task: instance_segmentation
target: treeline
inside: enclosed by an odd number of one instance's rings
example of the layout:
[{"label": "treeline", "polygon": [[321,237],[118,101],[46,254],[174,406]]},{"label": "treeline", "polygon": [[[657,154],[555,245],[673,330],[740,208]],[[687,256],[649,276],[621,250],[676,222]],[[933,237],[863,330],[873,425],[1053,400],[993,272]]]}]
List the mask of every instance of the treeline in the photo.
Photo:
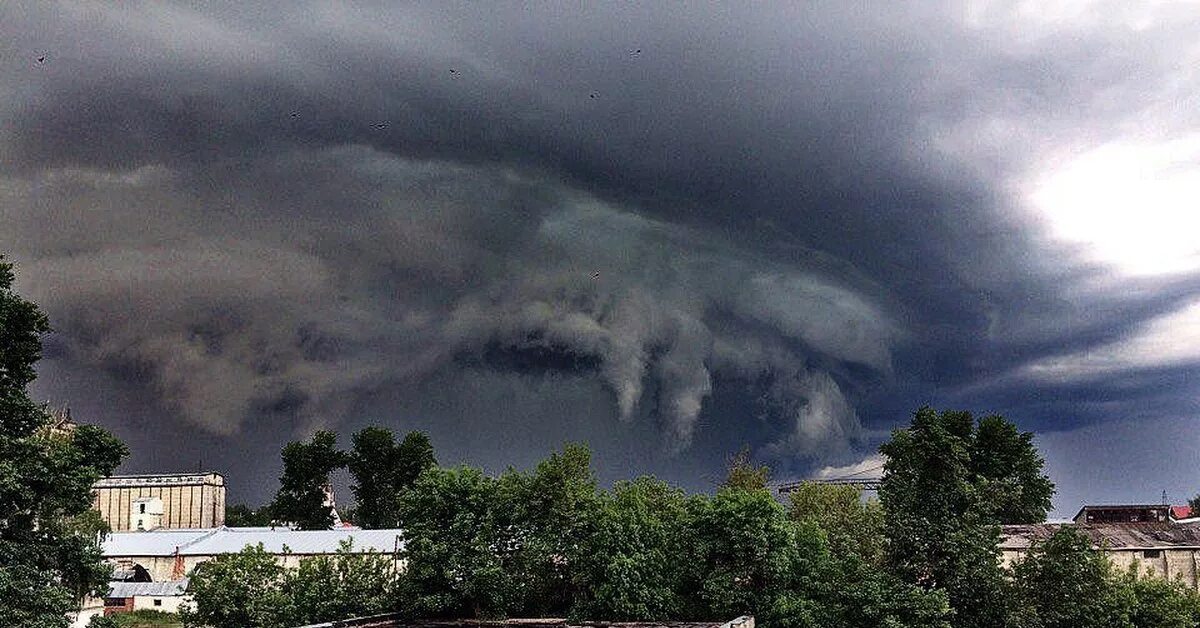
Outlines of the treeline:
[{"label": "treeline", "polygon": [[[528,471],[509,470],[494,477],[472,467],[436,467],[431,450],[420,447],[423,470],[383,476],[382,500],[371,507],[388,515],[375,521],[404,528],[406,568],[398,572],[354,567],[352,555],[340,569],[309,570],[326,579],[306,589],[374,591],[370,599],[324,611],[307,607],[285,576],[241,589],[252,597],[269,590],[295,622],[328,620],[385,609],[422,617],[517,617],[562,616],[600,620],[725,619],[752,613],[763,626],[1073,628],[1107,626],[1182,628],[1200,626],[1200,596],[1183,584],[1116,569],[1068,526],[1009,569],[1000,565],[1000,524],[1044,522],[1053,490],[1031,436],[998,416],[976,421],[969,413],[922,409],[880,449],[887,457],[879,501],[866,501],[852,488],[805,484],[782,505],[768,489],[769,469],[753,465],[745,452],[732,461],[725,481],[713,495],[691,494],[649,476],[599,488],[585,447],[571,444]],[[293,460],[330,460],[336,441],[319,434],[312,442],[288,445]],[[396,455],[399,445],[372,427],[384,451]],[[226,602],[225,608],[262,608],[256,599]],[[214,567],[203,566],[193,576],[202,588]],[[233,625],[210,615],[203,620],[214,626]],[[209,563],[232,565],[245,555]],[[206,600],[198,588],[198,608]]]}]

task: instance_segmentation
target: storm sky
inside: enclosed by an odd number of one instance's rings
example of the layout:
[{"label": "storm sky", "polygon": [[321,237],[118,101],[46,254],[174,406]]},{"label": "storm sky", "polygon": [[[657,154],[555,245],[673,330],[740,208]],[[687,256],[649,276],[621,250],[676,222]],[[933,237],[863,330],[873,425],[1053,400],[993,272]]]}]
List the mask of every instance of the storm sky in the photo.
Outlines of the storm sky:
[{"label": "storm sky", "polygon": [[115,431],[134,450],[125,472],[213,469],[226,473],[233,501],[262,502],[274,492],[280,445],[324,427],[348,435],[367,423],[430,432],[441,462],[526,467],[569,440],[589,442],[603,481],[649,472],[699,491],[713,487],[729,455],[746,443],[783,478],[869,466],[876,447],[921,404],[1003,414],[1037,436],[1059,489],[1054,512],[1069,516],[1082,502],[1184,500],[1198,491],[1200,322],[1200,4],[1071,1],[1026,2],[546,3],[249,3],[232,7],[163,3],[7,2],[0,6],[0,251],[17,265],[19,291],[43,306],[53,324],[34,394]]}]

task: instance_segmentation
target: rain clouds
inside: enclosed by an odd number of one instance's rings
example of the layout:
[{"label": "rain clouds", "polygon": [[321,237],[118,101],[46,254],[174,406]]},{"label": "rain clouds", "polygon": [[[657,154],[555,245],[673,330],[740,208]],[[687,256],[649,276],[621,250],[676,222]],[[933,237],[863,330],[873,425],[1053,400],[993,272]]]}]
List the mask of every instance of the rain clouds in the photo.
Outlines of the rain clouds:
[{"label": "rain clouds", "polygon": [[[1198,297],[1196,273],[1125,277],[1060,235],[1027,199],[1040,168],[1120,136],[1168,136],[1196,126],[1190,109],[1170,106],[1197,84],[1178,67],[1196,11],[1170,6],[1145,14],[1068,6],[1037,16],[984,3],[853,8],[843,3],[780,5],[771,10],[622,7],[428,5],[200,8],[179,4],[16,4],[0,9],[0,249],[17,262],[22,291],[43,305],[54,323],[40,394],[81,404],[98,386],[127,386],[152,406],[153,421],[206,442],[246,442],[257,457],[272,458],[279,441],[322,426],[347,431],[367,420],[431,430],[439,447],[460,458],[500,464],[537,458],[562,436],[594,438],[613,459],[636,458],[648,436],[656,453],[627,465],[679,478],[712,471],[744,441],[788,474],[860,459],[917,404],[932,402],[1008,412],[1026,428],[1052,431],[1106,420],[1114,395],[1169,417],[1190,407],[1178,390],[1127,383],[1158,365],[1134,361],[1129,369],[1073,366],[1094,347],[1111,347],[1185,308]],[[504,456],[463,435],[499,420],[452,399],[485,389],[497,415],[518,415],[529,437]],[[142,449],[155,440],[100,404],[88,409]],[[103,383],[55,377],[55,371],[104,373]],[[1188,369],[1200,349],[1167,366]]]}]

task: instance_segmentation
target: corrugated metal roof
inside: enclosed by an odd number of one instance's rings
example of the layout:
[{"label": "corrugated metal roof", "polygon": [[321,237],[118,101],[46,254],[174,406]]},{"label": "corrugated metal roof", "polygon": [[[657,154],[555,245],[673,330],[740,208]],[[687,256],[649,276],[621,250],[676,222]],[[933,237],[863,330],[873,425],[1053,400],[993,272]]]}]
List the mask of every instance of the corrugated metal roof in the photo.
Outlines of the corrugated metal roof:
[{"label": "corrugated metal roof", "polygon": [[216,533],[218,529],[162,529],[149,531],[131,531],[110,533],[102,544],[103,556],[170,556],[179,548],[186,546],[202,537]]},{"label": "corrugated metal roof", "polygon": [[1148,522],[1144,523],[1103,523],[1010,525],[1002,527],[1001,549],[1012,550],[1023,550],[1046,540],[1059,529],[1065,526],[1073,527],[1088,537],[1094,547],[1112,549],[1179,548],[1200,548],[1200,524],[1171,522]]},{"label": "corrugated metal roof", "polygon": [[179,596],[185,595],[189,580],[185,578],[177,581],[146,582],[128,582],[114,581],[109,583],[109,592],[104,596],[110,598],[125,598],[139,596],[166,597]]},{"label": "corrugated metal roof", "polygon": [[337,551],[344,540],[352,539],[355,551],[392,552],[397,548],[401,529],[365,530],[342,529],[315,531],[300,531],[283,529],[261,530],[224,529],[216,534],[200,539],[180,550],[182,555],[208,555],[237,552],[249,545],[261,544],[268,553],[285,553],[300,554],[331,554]]},{"label": "corrugated metal roof", "polygon": [[238,552],[247,546],[262,544],[267,552],[279,554],[285,553],[298,554],[331,554],[336,552],[344,540],[353,540],[354,550],[390,553],[403,544],[397,540],[403,532],[398,529],[367,530],[357,529],[340,529],[324,531],[298,531],[285,528],[218,528],[187,530],[158,530],[146,532],[122,532],[110,534],[103,544],[104,557],[169,556],[178,553],[184,556],[204,556]]}]

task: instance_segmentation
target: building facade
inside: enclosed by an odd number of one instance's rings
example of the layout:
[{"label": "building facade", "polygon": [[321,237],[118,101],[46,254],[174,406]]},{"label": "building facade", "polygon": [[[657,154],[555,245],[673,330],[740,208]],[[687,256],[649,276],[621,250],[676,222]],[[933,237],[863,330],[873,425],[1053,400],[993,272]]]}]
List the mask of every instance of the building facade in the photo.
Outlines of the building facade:
[{"label": "building facade", "polygon": [[1030,549],[1044,542],[1061,527],[1072,527],[1088,538],[1094,548],[1104,553],[1118,570],[1123,571],[1135,565],[1141,574],[1150,574],[1172,580],[1181,580],[1200,591],[1200,524],[1179,522],[1126,522],[1122,523],[1088,523],[1013,525],[1002,526],[1001,556],[1003,564],[1010,565],[1028,553]]},{"label": "building facade", "polygon": [[125,582],[117,581],[109,583],[109,588],[103,599],[104,603],[103,615],[109,615],[142,610],[149,610],[167,613],[178,613],[181,607],[188,599],[187,594],[188,578],[174,581],[150,582]]},{"label": "building facade", "polygon": [[265,551],[275,556],[278,563],[285,568],[297,568],[303,559],[313,556],[332,556],[337,554],[345,542],[351,543],[353,552],[389,556],[394,570],[404,566],[399,554],[403,546],[402,531],[398,529],[363,530],[354,528],[314,531],[299,531],[286,528],[220,528],[212,529],[135,531],[109,534],[102,543],[103,558],[119,573],[134,579],[154,582],[175,581],[188,577],[197,566],[220,556],[238,552],[248,546],[262,546]]},{"label": "building facade", "polygon": [[218,472],[187,474],[165,474],[114,476],[97,482],[93,487],[93,506],[114,532],[161,529],[177,529],[216,528],[225,524],[226,489],[224,478]]}]

